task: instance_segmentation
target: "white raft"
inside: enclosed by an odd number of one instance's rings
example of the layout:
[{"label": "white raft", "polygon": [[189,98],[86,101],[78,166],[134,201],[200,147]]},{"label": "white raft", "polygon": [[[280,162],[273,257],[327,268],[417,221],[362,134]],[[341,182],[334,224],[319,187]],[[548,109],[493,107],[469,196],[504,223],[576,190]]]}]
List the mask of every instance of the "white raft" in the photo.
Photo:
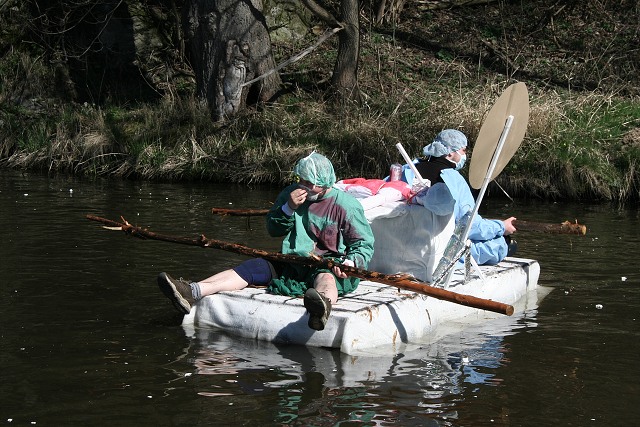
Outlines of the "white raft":
[{"label": "white raft", "polygon": [[[183,325],[190,327],[199,326],[219,328],[230,334],[264,341],[320,347],[337,348],[346,354],[379,353],[395,352],[404,343],[418,344],[432,342],[442,335],[437,329],[445,330],[448,322],[479,323],[502,315],[468,307],[369,281],[361,281],[356,291],[340,298],[333,308],[324,331],[311,330],[307,325],[308,317],[301,298],[288,297],[269,294],[262,288],[248,287],[240,291],[226,292],[206,297],[197,303],[183,321]],[[425,207],[397,202],[366,211],[376,238],[375,255],[368,269],[390,274],[401,272],[412,274],[420,280],[430,281],[434,269],[444,250],[453,230],[453,219],[434,216]],[[508,258],[495,266],[480,266],[484,278],[472,269],[472,278],[464,283],[462,272],[453,275],[448,290],[459,293],[512,305],[516,311],[538,299],[537,286],[540,268],[534,259]]]},{"label": "white raft", "polygon": [[[255,380],[255,388],[261,389],[286,385],[299,385],[315,379],[309,373],[323,377],[323,388],[362,387],[377,381],[376,390],[387,387],[396,389],[401,381],[424,382],[424,396],[417,394],[416,399],[443,397],[461,393],[467,387],[477,387],[479,379],[495,380],[485,369],[491,361],[505,362],[505,337],[515,334],[526,328],[536,328],[537,306],[535,298],[527,298],[527,304],[517,313],[511,316],[500,316],[475,324],[450,322],[437,328],[445,335],[441,339],[425,344],[403,344],[396,346],[397,352],[369,353],[355,356],[315,347],[277,344],[268,342],[231,336],[222,331],[212,328],[193,328],[189,325],[185,326],[185,334],[199,341],[200,347],[192,360],[194,369],[187,372],[200,375],[233,375],[234,379],[243,378],[241,388],[251,387],[251,382]],[[273,367],[278,367],[278,374],[255,375],[260,371],[273,372]],[[177,372],[178,378],[184,378],[186,372]],[[429,360],[428,367],[418,361]]]}]

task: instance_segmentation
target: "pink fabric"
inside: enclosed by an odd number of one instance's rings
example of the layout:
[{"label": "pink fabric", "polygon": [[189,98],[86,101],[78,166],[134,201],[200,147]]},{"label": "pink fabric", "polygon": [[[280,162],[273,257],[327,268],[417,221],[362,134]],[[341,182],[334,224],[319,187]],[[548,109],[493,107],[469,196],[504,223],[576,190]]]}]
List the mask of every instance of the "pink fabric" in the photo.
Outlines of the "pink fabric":
[{"label": "pink fabric", "polygon": [[403,198],[408,199],[411,195],[411,188],[403,181],[386,181],[379,179],[352,178],[350,179],[343,179],[337,183],[345,185],[344,189],[348,192],[351,187],[362,187],[371,192],[371,195],[376,195],[383,188],[392,188],[400,192]]},{"label": "pink fabric", "polygon": [[389,181],[384,183],[383,188],[392,188],[397,190],[401,192],[403,197],[408,200],[411,196],[411,189],[407,183],[403,181],[399,180],[397,181]]},{"label": "pink fabric", "polygon": [[355,185],[367,188],[371,193],[373,195],[377,194],[380,189],[385,184],[385,180],[376,179],[354,178],[349,179],[345,179],[340,181],[342,183],[347,185],[347,190],[351,186]]}]

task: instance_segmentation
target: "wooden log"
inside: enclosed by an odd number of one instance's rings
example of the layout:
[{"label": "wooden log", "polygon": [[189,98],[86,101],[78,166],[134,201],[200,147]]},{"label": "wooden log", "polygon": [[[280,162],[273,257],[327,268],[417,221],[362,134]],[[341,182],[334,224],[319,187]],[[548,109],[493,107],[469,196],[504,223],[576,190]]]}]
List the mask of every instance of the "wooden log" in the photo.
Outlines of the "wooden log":
[{"label": "wooden log", "polygon": [[515,220],[513,224],[514,224],[518,231],[533,231],[557,234],[574,234],[585,235],[587,230],[586,226],[577,222],[574,223],[567,221],[558,224],[531,222],[532,221]]},{"label": "wooden log", "polygon": [[269,209],[238,209],[216,208],[211,208],[211,212],[218,215],[241,216],[264,216],[268,213]]},{"label": "wooden log", "polygon": [[130,224],[122,217],[122,223],[92,215],[86,215],[87,219],[105,224],[109,230],[121,230],[130,235],[141,238],[157,240],[207,248],[214,248],[228,251],[252,257],[261,258],[271,261],[300,264],[330,269],[334,266],[339,266],[344,273],[351,276],[392,286],[462,305],[512,316],[514,310],[513,306],[491,300],[484,299],[462,294],[431,286],[427,283],[421,282],[408,275],[390,275],[378,272],[365,270],[337,263],[330,259],[315,257],[306,257],[277,253],[251,248],[244,245],[206,238],[203,234],[196,238],[162,235]]}]

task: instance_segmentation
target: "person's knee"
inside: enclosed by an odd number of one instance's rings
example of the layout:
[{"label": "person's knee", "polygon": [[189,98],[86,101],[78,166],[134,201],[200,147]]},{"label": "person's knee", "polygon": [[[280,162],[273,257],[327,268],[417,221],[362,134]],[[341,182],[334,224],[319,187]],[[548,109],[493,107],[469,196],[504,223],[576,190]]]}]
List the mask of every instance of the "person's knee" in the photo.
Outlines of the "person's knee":
[{"label": "person's knee", "polygon": [[331,286],[335,286],[336,282],[336,280],[335,276],[331,273],[327,273],[323,272],[324,273],[319,273],[315,278],[314,283],[317,288],[318,285]]},{"label": "person's knee", "polygon": [[319,273],[315,278],[314,282],[314,286],[318,292],[322,294],[326,297],[330,299],[333,304],[337,303],[338,296],[338,292],[336,278],[332,273]]},{"label": "person's knee", "polygon": [[255,258],[244,261],[233,269],[243,280],[252,285],[268,285],[275,276],[275,271],[273,265],[267,261],[261,258]]}]

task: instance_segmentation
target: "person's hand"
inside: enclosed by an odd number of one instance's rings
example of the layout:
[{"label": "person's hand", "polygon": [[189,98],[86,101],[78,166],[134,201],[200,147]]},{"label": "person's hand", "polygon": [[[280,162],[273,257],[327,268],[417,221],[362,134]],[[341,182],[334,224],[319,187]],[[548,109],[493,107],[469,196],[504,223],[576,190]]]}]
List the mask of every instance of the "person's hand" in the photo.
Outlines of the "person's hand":
[{"label": "person's hand", "polygon": [[504,235],[509,235],[513,234],[516,230],[516,226],[512,223],[517,219],[514,217],[510,217],[510,218],[503,220],[503,222],[505,229]]},{"label": "person's hand", "polygon": [[295,188],[290,194],[287,203],[292,210],[295,210],[305,202],[307,195],[307,191],[301,188]]},{"label": "person's hand", "polygon": [[[332,269],[333,274],[337,277],[343,279],[348,277],[348,275],[342,271],[339,267],[340,266],[333,266]],[[349,260],[345,260],[345,261],[341,263],[346,266],[354,267],[355,265],[353,261]]]}]

